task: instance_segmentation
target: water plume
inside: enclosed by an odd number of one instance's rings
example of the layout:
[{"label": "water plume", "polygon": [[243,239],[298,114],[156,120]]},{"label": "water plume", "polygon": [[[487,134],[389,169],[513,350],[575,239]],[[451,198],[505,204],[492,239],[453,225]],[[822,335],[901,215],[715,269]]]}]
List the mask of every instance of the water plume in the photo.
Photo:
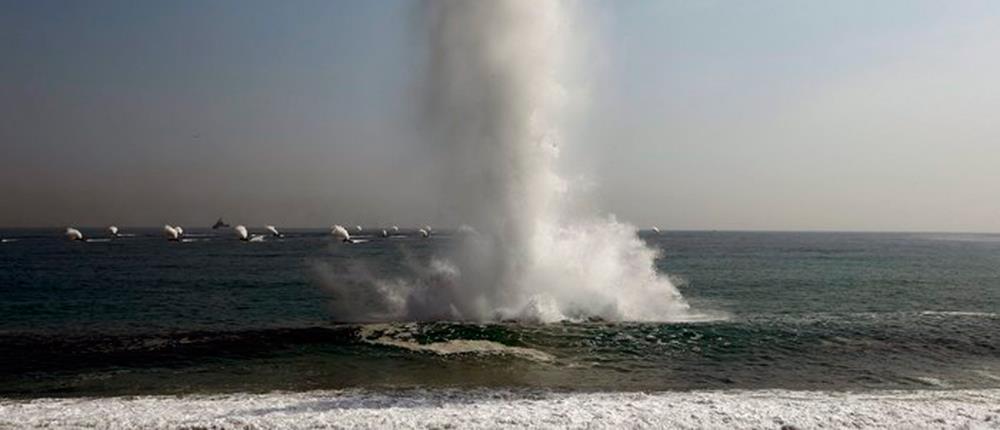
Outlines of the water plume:
[{"label": "water plume", "polygon": [[237,238],[243,241],[249,241],[249,233],[246,227],[242,225],[238,225],[233,229],[237,236]]},{"label": "water plume", "polygon": [[114,238],[118,238],[119,236],[119,230],[117,226],[112,225],[108,227],[108,231],[111,237]]},{"label": "water plume", "polygon": [[264,228],[269,232],[270,232],[273,237],[278,238],[284,238],[284,235],[277,230],[273,225],[268,225]]},{"label": "water plume", "polygon": [[243,225],[238,225],[232,229],[236,234],[238,239],[245,242],[260,242],[264,241],[264,236],[257,234],[250,234],[247,228]]},{"label": "water plume", "polygon": [[410,264],[411,275],[390,279],[328,269],[323,278],[333,294],[335,318],[358,321],[397,320],[513,320],[547,322],[563,320],[685,320],[693,318],[686,302],[667,278],[658,274],[653,263],[659,255],[637,237],[635,228],[612,217],[568,211],[568,184],[555,171],[566,91],[561,84],[570,25],[566,2],[531,0],[455,1],[425,2],[430,51],[424,104],[426,143],[446,176],[444,184],[451,216],[472,225],[456,238],[457,248],[430,261]]},{"label": "water plume", "polygon": [[181,236],[181,231],[179,227],[174,227],[168,224],[169,225],[164,225],[163,230],[164,236],[170,241],[179,241]]},{"label": "water plume", "polygon": [[68,240],[73,241],[84,241],[85,239],[84,235],[76,228],[69,227],[65,230],[64,234]]},{"label": "water plume", "polygon": [[342,241],[348,243],[352,242],[350,234],[347,229],[340,225],[334,225],[331,229],[331,234],[336,238]]}]

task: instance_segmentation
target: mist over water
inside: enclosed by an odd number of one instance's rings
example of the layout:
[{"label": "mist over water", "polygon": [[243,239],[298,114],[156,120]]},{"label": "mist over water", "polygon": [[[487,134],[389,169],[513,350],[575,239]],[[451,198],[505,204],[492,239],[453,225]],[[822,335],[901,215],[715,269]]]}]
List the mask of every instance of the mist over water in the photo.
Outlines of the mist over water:
[{"label": "mist over water", "polygon": [[387,280],[359,268],[322,267],[322,281],[332,292],[334,317],[351,321],[420,320],[515,320],[549,322],[567,319],[586,319],[663,321],[693,318],[688,305],[667,278],[656,273],[653,263],[658,253],[639,239],[635,228],[612,217],[591,213],[570,213],[566,196],[573,185],[554,172],[560,146],[560,131],[566,96],[562,81],[571,13],[565,3],[509,0],[485,2],[446,1],[425,3],[430,60],[423,105],[425,111],[426,143],[447,175],[445,208],[472,228],[464,229],[455,249],[428,262],[408,261],[409,275]]}]

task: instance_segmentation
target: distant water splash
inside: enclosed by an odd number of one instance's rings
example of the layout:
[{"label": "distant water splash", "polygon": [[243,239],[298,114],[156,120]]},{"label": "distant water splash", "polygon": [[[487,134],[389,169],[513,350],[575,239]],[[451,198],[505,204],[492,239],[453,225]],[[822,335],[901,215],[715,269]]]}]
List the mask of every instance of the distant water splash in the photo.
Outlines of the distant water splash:
[{"label": "distant water splash", "polygon": [[234,227],[234,231],[236,234],[238,239],[243,240],[249,240],[249,233],[246,227],[242,225],[236,225],[238,226]]},{"label": "distant water splash", "polygon": [[71,227],[66,229],[64,234],[68,240],[73,241],[84,241],[85,239],[84,235],[78,230]]},{"label": "distant water splash", "polygon": [[569,184],[555,173],[565,92],[560,84],[571,15],[562,1],[501,0],[488,2],[446,1],[426,3],[431,53],[425,107],[428,142],[449,175],[446,187],[451,201],[441,202],[470,227],[452,254],[412,265],[412,276],[396,279],[361,277],[351,271],[324,269],[324,283],[333,292],[335,317],[347,321],[436,320],[513,320],[546,322],[589,319],[647,321],[698,320],[671,281],[655,271],[656,251],[637,238],[635,228],[612,217],[575,213],[564,209]]},{"label": "distant water splash", "polygon": [[163,229],[163,233],[165,237],[169,240],[174,241],[178,241],[181,236],[181,231],[179,227],[175,227],[170,225],[164,225]]},{"label": "distant water splash", "polygon": [[272,237],[279,238],[284,238],[284,234],[280,233],[275,227],[271,225],[266,225],[265,228],[271,235]]}]

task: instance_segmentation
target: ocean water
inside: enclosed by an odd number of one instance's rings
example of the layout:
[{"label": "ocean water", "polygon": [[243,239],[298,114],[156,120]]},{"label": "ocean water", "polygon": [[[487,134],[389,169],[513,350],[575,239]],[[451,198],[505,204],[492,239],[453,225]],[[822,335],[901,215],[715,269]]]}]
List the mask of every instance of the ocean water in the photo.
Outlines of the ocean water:
[{"label": "ocean water", "polygon": [[[954,234],[691,232],[640,233],[643,239],[664,253],[657,263],[659,272],[670,275],[694,308],[717,317],[706,321],[678,323],[622,323],[590,321],[547,324],[434,322],[430,323],[347,324],[331,313],[331,295],[321,282],[321,267],[353,267],[381,274],[406,276],[406,259],[421,261],[448,247],[453,239],[446,231],[423,240],[410,230],[404,236],[349,245],[339,243],[320,230],[288,230],[286,238],[244,244],[228,231],[191,230],[188,243],[168,243],[157,229],[122,229],[133,236],[111,241],[76,243],[63,240],[59,230],[1,230],[0,255],[0,397],[16,400],[57,397],[258,395],[276,391],[300,393],[332,389],[362,397],[406,390],[438,390],[431,398],[459,390],[492,399],[493,393],[517,393],[521,400],[540,392],[586,401],[598,393],[753,391],[842,393],[946,391],[975,398],[1000,387],[1000,235]],[[100,229],[82,229],[85,235],[102,236]]]}]

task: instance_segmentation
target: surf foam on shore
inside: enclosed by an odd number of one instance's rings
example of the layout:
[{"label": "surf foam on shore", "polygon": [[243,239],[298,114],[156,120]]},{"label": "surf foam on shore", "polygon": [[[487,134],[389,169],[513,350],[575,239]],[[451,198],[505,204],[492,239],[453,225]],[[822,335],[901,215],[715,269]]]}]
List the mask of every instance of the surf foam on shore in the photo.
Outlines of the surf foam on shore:
[{"label": "surf foam on shore", "polygon": [[354,429],[409,428],[667,428],[870,428],[877,429],[1000,428],[1000,390],[910,391],[889,391],[856,393],[776,390],[639,393],[564,393],[481,389],[477,390],[416,390],[384,391],[356,390],[289,393],[44,399],[24,400],[0,399],[0,428],[103,428],[107,429],[170,428],[257,429],[343,428]]}]

